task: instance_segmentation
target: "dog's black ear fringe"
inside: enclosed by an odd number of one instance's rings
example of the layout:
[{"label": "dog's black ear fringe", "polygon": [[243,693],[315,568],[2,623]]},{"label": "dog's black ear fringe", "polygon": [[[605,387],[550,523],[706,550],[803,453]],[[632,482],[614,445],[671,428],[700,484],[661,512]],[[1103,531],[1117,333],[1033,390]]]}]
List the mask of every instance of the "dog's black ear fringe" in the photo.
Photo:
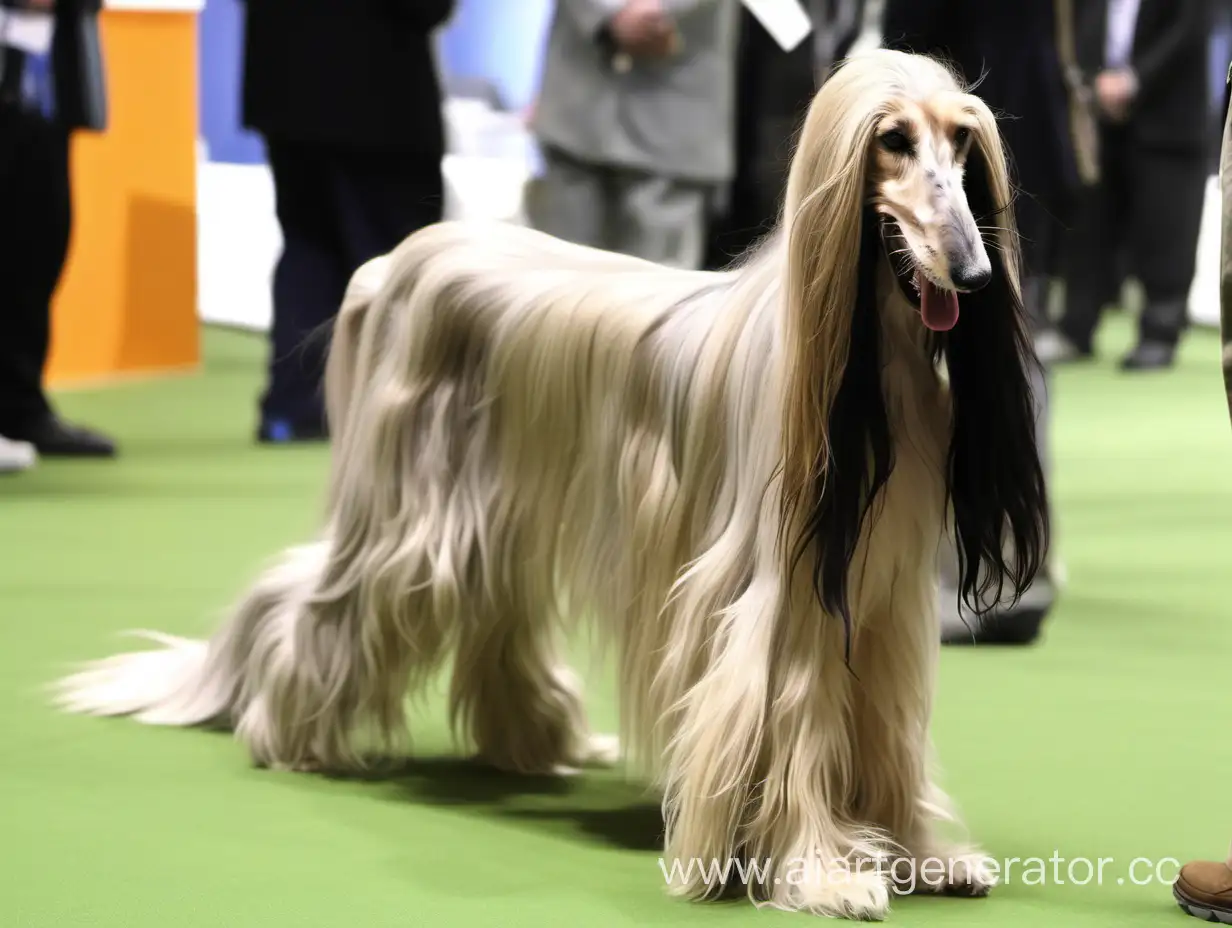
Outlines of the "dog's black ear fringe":
[{"label": "dog's black ear fringe", "polygon": [[842,619],[845,635],[845,661],[850,664],[852,625],[848,585],[851,565],[867,515],[893,470],[892,447],[881,377],[880,317],[876,295],[876,273],[882,249],[879,219],[869,207],[862,216],[857,295],[852,311],[850,344],[843,377],[833,403],[827,425],[830,448],[824,475],[812,489],[813,505],[805,520],[800,552],[810,546],[817,554],[813,569],[813,586],[825,611]]},{"label": "dog's black ear fringe", "polygon": [[[1011,284],[1000,243],[988,247],[994,271],[990,283],[979,292],[963,295],[960,323],[942,337],[939,344],[947,364],[953,412],[953,432],[948,458],[948,496],[953,515],[962,602],[976,615],[1015,603],[1036,578],[1047,552],[1049,529],[1046,485],[1037,447],[1030,369],[1038,365],[1020,294]],[[968,202],[978,223],[1003,226],[1006,204],[993,203],[987,165],[977,145],[969,157],[966,176]]]}]

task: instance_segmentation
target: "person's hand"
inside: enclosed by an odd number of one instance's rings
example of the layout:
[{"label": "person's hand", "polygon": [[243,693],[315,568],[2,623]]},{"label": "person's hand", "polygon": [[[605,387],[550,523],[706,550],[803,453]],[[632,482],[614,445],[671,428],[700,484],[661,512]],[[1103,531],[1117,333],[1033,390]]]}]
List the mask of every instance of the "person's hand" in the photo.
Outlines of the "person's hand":
[{"label": "person's hand", "polygon": [[660,0],[627,0],[626,4],[610,21],[609,25],[612,36],[619,48],[630,55],[640,57],[665,57],[675,52],[679,41],[675,23],[664,11]]},{"label": "person's hand", "polygon": [[1132,71],[1117,69],[1103,71],[1097,77],[1095,83],[1095,92],[1101,109],[1109,119],[1115,122],[1122,122],[1127,118],[1130,107],[1137,92],[1137,81]]}]

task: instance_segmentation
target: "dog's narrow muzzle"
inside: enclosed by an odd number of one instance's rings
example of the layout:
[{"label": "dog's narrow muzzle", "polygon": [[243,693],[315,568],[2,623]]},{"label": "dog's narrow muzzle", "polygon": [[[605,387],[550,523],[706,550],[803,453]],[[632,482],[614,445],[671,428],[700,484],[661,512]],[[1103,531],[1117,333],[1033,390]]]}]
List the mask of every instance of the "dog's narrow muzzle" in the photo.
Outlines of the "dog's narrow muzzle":
[{"label": "dog's narrow muzzle", "polygon": [[952,202],[947,227],[943,233],[943,245],[949,269],[950,284],[959,292],[972,292],[980,290],[990,282],[992,275],[991,261],[981,236],[979,227],[968,209],[964,197],[961,202]]}]

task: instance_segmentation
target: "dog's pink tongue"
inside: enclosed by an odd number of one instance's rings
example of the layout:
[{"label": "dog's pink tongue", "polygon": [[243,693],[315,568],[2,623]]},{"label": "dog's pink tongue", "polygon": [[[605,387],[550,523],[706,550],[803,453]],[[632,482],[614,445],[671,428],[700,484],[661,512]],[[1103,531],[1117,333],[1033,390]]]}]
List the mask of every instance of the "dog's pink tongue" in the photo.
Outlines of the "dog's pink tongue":
[{"label": "dog's pink tongue", "polygon": [[931,330],[940,332],[950,330],[957,322],[959,314],[958,296],[955,291],[938,288],[926,278],[921,279],[921,313],[924,324]]}]

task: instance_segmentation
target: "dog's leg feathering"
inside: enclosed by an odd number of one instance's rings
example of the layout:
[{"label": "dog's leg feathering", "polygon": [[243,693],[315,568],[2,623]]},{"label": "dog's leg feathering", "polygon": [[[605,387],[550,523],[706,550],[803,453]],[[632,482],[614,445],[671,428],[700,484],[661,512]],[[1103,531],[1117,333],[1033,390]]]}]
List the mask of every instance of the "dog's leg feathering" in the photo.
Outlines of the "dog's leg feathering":
[{"label": "dog's leg feathering", "polygon": [[666,857],[668,865],[678,862],[687,879],[669,884],[671,894],[699,900],[727,888],[705,878],[702,868],[714,861],[742,860],[757,868],[757,877],[747,882],[747,893],[758,905],[841,918],[880,919],[889,912],[889,883],[880,864],[892,855],[885,835],[855,821],[846,813],[852,784],[848,718],[850,675],[843,663],[843,633],[840,623],[812,615],[786,623],[778,641],[771,645],[765,631],[775,623],[767,620],[777,607],[774,594],[754,585],[730,611],[743,616],[726,624],[707,673],[688,694],[678,733],[669,750],[665,802],[667,825]]},{"label": "dog's leg feathering", "polygon": [[589,733],[578,677],[559,658],[554,615],[534,611],[532,603],[551,600],[529,596],[523,588],[525,577],[507,584],[492,577],[485,592],[469,604],[474,611],[459,639],[450,692],[450,718],[459,740],[472,742],[482,760],[503,771],[526,775],[569,775],[586,765],[615,763],[618,753],[614,738]]},{"label": "dog's leg feathering", "polygon": [[857,685],[854,701],[860,816],[888,832],[902,851],[891,864],[890,874],[904,891],[971,896],[985,896],[997,882],[986,855],[961,837],[962,826],[949,800],[933,780],[932,753],[929,729],[938,657],[940,632],[930,571],[921,570],[916,585],[901,581],[893,600],[874,612],[870,622],[862,629],[852,661],[857,677],[867,685]]}]

